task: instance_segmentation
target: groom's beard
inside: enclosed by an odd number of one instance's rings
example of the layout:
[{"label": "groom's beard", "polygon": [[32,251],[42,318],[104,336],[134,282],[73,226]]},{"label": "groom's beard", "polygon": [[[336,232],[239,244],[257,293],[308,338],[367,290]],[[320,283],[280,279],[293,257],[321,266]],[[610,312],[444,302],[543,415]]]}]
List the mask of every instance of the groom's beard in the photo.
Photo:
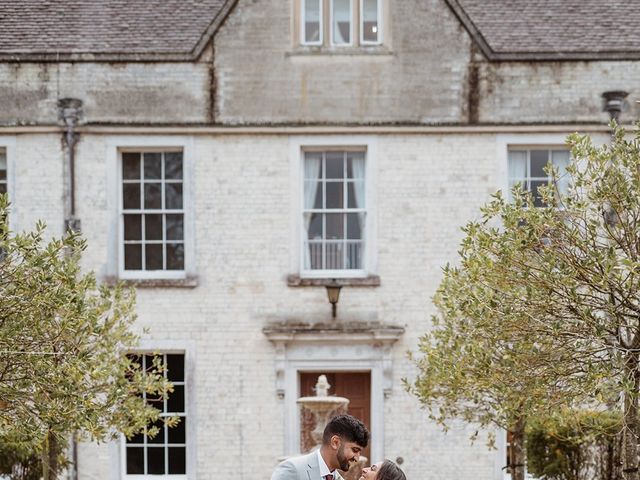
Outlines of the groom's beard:
[{"label": "groom's beard", "polygon": [[341,444],[339,449],[338,450],[337,454],[337,458],[340,468],[340,470],[344,471],[348,471],[350,467],[350,461],[345,457],[343,449],[343,445]]}]

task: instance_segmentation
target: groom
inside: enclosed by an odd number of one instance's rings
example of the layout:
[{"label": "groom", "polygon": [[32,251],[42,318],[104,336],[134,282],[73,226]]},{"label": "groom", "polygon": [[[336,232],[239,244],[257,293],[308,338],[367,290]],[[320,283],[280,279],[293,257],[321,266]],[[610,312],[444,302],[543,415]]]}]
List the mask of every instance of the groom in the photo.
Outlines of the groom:
[{"label": "groom", "polygon": [[278,465],[271,476],[271,480],[338,480],[342,478],[336,470],[339,469],[345,471],[349,470],[351,463],[358,461],[361,451],[368,446],[369,432],[361,421],[350,415],[339,415],[330,420],[324,430],[321,448],[308,454],[288,459]]}]

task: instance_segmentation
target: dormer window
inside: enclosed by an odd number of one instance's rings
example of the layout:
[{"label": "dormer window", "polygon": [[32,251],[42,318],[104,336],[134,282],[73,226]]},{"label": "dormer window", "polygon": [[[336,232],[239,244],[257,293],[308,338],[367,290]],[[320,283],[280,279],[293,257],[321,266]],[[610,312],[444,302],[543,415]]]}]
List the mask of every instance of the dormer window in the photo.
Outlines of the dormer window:
[{"label": "dormer window", "polygon": [[300,0],[299,6],[300,14],[300,43],[304,46],[345,47],[378,45],[382,43],[382,0]]}]

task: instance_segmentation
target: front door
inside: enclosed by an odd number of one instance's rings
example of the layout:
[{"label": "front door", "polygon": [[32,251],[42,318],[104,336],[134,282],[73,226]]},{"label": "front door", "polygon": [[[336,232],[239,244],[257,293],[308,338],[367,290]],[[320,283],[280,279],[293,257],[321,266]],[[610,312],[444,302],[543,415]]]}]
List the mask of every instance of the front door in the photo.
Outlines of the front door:
[{"label": "front door", "polygon": [[[330,385],[329,395],[345,397],[350,400],[348,407],[348,413],[359,419],[371,430],[371,372],[324,372],[300,372],[300,396],[315,396],[314,388],[320,374],[325,374]],[[371,463],[370,452],[371,440],[368,447],[361,454],[367,457],[367,465]]]}]

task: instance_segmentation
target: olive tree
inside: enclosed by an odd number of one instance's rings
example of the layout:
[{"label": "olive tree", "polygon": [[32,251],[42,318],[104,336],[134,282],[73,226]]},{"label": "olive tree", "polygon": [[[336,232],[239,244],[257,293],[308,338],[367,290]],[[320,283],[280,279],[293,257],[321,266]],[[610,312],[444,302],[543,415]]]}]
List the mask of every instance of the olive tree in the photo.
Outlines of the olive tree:
[{"label": "olive tree", "polygon": [[41,222],[29,233],[12,233],[8,226],[8,206],[6,196],[0,196],[0,442],[5,450],[13,445],[16,452],[33,452],[41,455],[42,473],[44,480],[55,478],[64,460],[65,445],[71,435],[95,441],[105,441],[119,434],[133,435],[158,418],[160,411],[142,400],[142,392],[164,396],[172,388],[162,375],[162,367],[157,361],[149,371],[143,372],[138,361],[125,354],[136,345],[137,337],[132,331],[135,298],[133,292],[118,286],[98,285],[93,273],[82,273],[78,260],[86,245],[78,234],[70,232],[62,238],[44,241],[45,227]]},{"label": "olive tree", "polygon": [[640,142],[638,137],[628,139],[623,129],[616,128],[610,145],[596,146],[588,136],[571,135],[572,161],[566,170],[570,180],[567,193],[560,193],[556,187],[558,172],[548,167],[554,181],[540,190],[544,206],[535,208],[532,195],[516,187],[509,202],[498,192],[482,210],[480,219],[468,223],[456,266],[447,267],[435,300],[439,308],[438,323],[423,337],[420,347],[422,356],[416,360],[420,372],[413,389],[426,406],[444,419],[458,416],[485,425],[491,422],[510,429],[550,409],[592,404],[622,411],[624,478],[638,480],[638,396],[640,389]]}]

